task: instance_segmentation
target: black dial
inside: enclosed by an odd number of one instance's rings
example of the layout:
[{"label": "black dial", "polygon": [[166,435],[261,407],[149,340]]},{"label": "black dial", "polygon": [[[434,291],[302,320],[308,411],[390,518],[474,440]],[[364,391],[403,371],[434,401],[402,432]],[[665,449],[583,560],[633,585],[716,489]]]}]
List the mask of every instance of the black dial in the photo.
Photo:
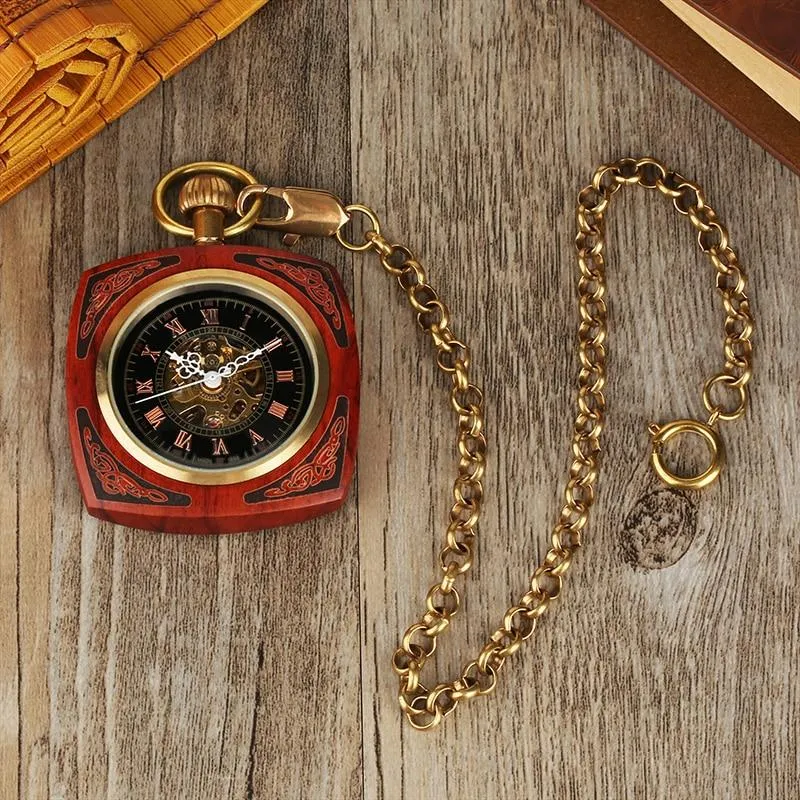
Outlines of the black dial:
[{"label": "black dial", "polygon": [[185,293],[159,304],[135,323],[116,347],[111,366],[111,386],[115,406],[128,429],[144,447],[171,462],[193,469],[227,469],[254,462],[277,449],[298,428],[312,403],[315,380],[312,362],[303,338],[286,316],[264,301],[230,287],[212,288]]}]

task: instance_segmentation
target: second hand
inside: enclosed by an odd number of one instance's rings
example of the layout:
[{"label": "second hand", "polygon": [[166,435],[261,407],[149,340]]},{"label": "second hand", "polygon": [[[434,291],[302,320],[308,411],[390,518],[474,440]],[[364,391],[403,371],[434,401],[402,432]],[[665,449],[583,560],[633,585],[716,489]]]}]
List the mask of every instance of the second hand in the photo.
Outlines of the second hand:
[{"label": "second hand", "polygon": [[215,372],[208,372],[203,379],[183,384],[161,392],[147,396],[141,399],[134,401],[134,404],[138,404],[152,400],[162,396],[176,392],[186,388],[198,385],[204,383],[209,383],[209,378],[213,384],[215,378],[221,382],[222,378]]}]

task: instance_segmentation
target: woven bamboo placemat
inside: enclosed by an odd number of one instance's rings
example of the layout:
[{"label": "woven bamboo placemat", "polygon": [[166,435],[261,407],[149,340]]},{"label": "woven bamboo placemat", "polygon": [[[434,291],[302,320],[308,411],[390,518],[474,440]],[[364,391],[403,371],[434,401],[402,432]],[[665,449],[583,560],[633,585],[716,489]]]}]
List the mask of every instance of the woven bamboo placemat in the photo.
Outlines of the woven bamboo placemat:
[{"label": "woven bamboo placemat", "polygon": [[266,0],[97,0],[21,0],[0,4],[0,203],[6,200],[130,108],[161,81],[169,78],[265,4]]}]

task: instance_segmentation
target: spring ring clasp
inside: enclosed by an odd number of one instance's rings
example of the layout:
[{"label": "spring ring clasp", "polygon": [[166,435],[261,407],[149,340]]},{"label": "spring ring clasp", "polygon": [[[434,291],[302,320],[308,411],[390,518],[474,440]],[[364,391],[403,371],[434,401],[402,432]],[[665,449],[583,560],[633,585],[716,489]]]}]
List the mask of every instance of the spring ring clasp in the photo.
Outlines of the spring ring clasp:
[{"label": "spring ring clasp", "polygon": [[[648,427],[652,437],[651,465],[661,480],[670,487],[682,489],[699,489],[707,487],[717,479],[725,463],[725,451],[723,441],[717,432],[708,424],[693,419],[679,419],[660,426],[653,424]],[[692,476],[679,476],[670,471],[663,462],[661,456],[661,447],[671,439],[686,433],[700,436],[706,442],[710,455],[710,464],[702,473]]]}]

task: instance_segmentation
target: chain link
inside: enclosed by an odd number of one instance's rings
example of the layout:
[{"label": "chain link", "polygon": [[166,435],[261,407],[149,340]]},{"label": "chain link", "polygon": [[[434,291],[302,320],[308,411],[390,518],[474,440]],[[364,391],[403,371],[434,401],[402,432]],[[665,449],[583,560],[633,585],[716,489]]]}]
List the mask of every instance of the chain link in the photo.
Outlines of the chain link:
[{"label": "chain link", "polygon": [[[501,667],[533,633],[537,623],[560,594],[564,577],[580,544],[595,496],[605,409],[607,311],[605,299],[605,214],[611,197],[626,183],[659,190],[696,229],[698,244],[717,272],[716,282],[725,310],[724,367],[706,383],[702,397],[710,416],[708,425],[738,418],[746,409],[748,384],[752,374],[751,364],[753,321],[745,291],[746,277],[730,244],[728,234],[698,186],[651,158],[624,158],[597,169],[590,184],[578,194],[576,250],[580,274],[578,285],[580,322],[578,333],[580,366],[577,400],[578,411],[573,428],[572,459],[563,502],[544,561],[532,573],[528,590],[505,614],[502,623],[488,639],[475,660],[467,664],[456,679],[427,688],[421,681],[422,668],[436,650],[438,638],[448,628],[461,603],[455,580],[472,568],[477,527],[481,511],[486,454],[482,392],[470,379],[470,349],[452,332],[449,309],[428,282],[425,270],[408,247],[385,240],[375,213],[363,206],[350,206],[347,210],[364,213],[373,225],[360,245],[339,237],[340,244],[352,250],[375,251],[385,271],[396,278],[416,314],[419,325],[433,340],[438,368],[451,377],[450,401],[457,418],[458,464],[444,546],[439,555],[440,578],[430,587],[423,616],[407,629],[391,661],[399,680],[399,704],[414,729],[433,729],[463,701],[493,692]],[[713,389],[728,391],[727,400],[713,400]]]}]

